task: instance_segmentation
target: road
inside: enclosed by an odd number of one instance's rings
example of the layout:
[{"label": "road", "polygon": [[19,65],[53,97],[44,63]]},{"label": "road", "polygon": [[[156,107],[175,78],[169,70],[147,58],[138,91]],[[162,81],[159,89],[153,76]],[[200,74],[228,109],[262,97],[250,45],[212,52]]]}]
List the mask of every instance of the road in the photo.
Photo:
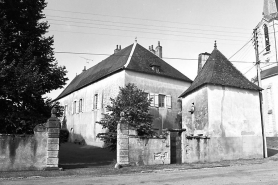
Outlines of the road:
[{"label": "road", "polygon": [[6,180],[0,180],[0,184],[7,185],[33,185],[37,184],[44,185],[54,185],[58,184],[77,185],[128,185],[156,184],[165,185],[180,185],[184,184],[189,185],[238,185],[242,184],[247,185],[278,185],[278,161],[271,161],[261,164],[256,164],[236,166],[225,167],[188,170],[177,169],[173,171],[158,171],[150,173],[142,173],[123,175],[118,175],[98,177],[83,176],[67,177],[43,178],[37,178]]}]

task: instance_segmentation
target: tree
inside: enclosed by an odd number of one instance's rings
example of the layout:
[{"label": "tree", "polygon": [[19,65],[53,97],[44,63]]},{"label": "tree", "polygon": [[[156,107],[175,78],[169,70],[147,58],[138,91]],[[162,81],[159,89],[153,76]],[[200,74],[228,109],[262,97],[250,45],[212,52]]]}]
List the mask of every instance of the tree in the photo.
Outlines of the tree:
[{"label": "tree", "polygon": [[121,87],[118,95],[115,99],[111,98],[111,104],[106,107],[108,114],[104,114],[104,118],[99,122],[103,127],[109,131],[105,133],[98,133],[98,137],[102,139],[105,143],[108,148],[113,151],[116,149],[117,139],[117,125],[120,119],[120,113],[124,111],[124,117],[129,125],[130,126],[136,129],[139,136],[151,136],[155,135],[152,125],[153,117],[149,112],[149,108],[151,101],[147,96],[148,95],[144,91],[139,89],[133,84],[130,83],[123,88]]},{"label": "tree", "polygon": [[53,47],[53,36],[45,36],[49,27],[48,22],[41,20],[46,17],[42,12],[46,5],[45,0],[0,0],[0,88],[0,132],[13,132],[15,130],[7,131],[7,127],[11,128],[16,127],[24,120],[28,120],[32,125],[40,123],[45,120],[50,116],[50,111],[46,112],[53,105],[49,103],[49,100],[45,100],[42,96],[54,89],[62,88],[67,79],[65,76],[66,72],[65,67],[58,66],[57,62],[54,56]]}]

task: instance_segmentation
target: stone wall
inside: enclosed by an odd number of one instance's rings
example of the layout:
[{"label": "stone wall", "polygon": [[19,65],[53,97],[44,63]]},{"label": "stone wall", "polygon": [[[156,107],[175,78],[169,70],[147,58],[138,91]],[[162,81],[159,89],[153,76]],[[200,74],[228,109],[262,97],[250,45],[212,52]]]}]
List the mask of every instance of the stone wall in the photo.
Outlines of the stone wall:
[{"label": "stone wall", "polygon": [[39,125],[35,127],[34,131],[34,135],[12,135],[0,134],[0,171],[12,171],[33,170],[58,169],[59,138],[59,128],[60,122],[53,113],[52,116],[47,122],[46,125]]},{"label": "stone wall", "polygon": [[[182,163],[203,162],[209,162],[225,160],[250,159],[253,158],[262,158],[264,153],[261,119],[260,114],[259,93],[255,91],[222,86],[207,85],[199,89],[193,93],[187,96],[182,100],[183,106],[183,118],[182,116],[183,127],[188,131],[182,133]],[[191,104],[194,103],[194,112],[189,112]]]},{"label": "stone wall", "polygon": [[47,147],[47,132],[35,132],[35,135],[0,135],[0,171],[9,171],[32,170],[41,170],[46,167],[47,155],[46,149]]},{"label": "stone wall", "polygon": [[206,162],[212,162],[226,160],[249,159],[258,158],[262,158],[263,154],[261,137],[252,136],[238,137],[211,137],[211,138],[204,136],[186,136],[186,132],[182,132],[182,163]]},{"label": "stone wall", "polygon": [[170,164],[170,135],[168,131],[167,136],[163,138],[145,138],[134,135],[135,131],[130,129],[129,128],[123,117],[118,124],[117,131],[117,165],[145,165],[166,164]]}]

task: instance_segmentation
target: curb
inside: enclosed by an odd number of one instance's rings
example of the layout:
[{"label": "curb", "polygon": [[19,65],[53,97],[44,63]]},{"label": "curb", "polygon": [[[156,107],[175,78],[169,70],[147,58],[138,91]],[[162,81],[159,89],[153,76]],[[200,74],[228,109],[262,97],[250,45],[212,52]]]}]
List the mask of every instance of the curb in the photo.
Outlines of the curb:
[{"label": "curb", "polygon": [[230,167],[232,165],[223,165],[221,166],[217,166],[207,167],[203,167],[187,168],[183,168],[167,169],[155,170],[151,170],[141,171],[141,173],[153,173],[164,172],[168,172],[181,171],[194,170],[205,169],[220,168],[226,167]]}]

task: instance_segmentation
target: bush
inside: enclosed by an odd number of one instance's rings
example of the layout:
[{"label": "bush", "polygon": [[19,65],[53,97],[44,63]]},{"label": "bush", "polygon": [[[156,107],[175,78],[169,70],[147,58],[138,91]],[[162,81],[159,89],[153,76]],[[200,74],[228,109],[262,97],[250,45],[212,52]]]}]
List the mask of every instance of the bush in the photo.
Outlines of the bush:
[{"label": "bush", "polygon": [[149,107],[152,99],[148,99],[147,95],[144,91],[139,89],[133,84],[129,83],[126,87],[120,88],[120,91],[117,97],[114,99],[111,98],[111,107],[109,104],[105,109],[110,113],[105,114],[103,119],[99,122],[104,128],[108,129],[108,133],[100,133],[96,136],[102,139],[105,143],[106,148],[107,147],[112,151],[116,150],[117,138],[117,125],[120,119],[120,113],[122,112],[124,113],[124,117],[127,122],[131,127],[135,128],[139,136],[152,136],[156,134],[152,127],[153,116],[149,112]]}]

